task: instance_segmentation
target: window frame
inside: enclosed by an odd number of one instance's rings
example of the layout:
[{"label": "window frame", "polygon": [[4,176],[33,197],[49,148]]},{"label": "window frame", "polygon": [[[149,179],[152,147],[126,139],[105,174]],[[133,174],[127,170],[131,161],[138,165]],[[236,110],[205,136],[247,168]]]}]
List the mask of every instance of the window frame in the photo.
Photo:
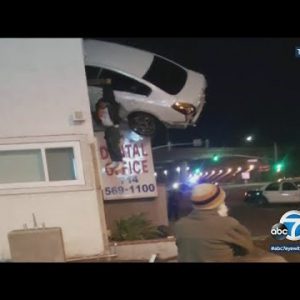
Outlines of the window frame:
[{"label": "window frame", "polygon": [[[43,169],[45,177],[45,181],[18,182],[12,183],[0,183],[0,190],[9,189],[35,188],[40,187],[59,187],[64,186],[85,185],[84,171],[82,161],[82,156],[80,144],[80,141],[73,140],[75,141],[44,142],[35,143],[17,144],[0,144],[0,151],[7,151],[30,150],[40,150],[42,157]],[[73,148],[74,159],[76,163],[76,169],[77,179],[73,180],[68,180],[50,181],[49,179],[48,168],[45,149],[49,149],[53,149],[66,148]]]}]

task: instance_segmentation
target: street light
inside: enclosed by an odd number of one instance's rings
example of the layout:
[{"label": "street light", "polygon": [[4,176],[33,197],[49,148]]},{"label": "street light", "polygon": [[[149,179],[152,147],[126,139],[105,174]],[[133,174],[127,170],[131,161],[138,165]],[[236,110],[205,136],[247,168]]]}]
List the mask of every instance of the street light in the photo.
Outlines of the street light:
[{"label": "street light", "polygon": [[247,142],[252,142],[254,138],[253,135],[249,135],[245,138]]},{"label": "street light", "polygon": [[212,158],[212,159],[214,162],[218,162],[220,158],[220,156],[216,154],[214,154]]},{"label": "street light", "polygon": [[277,143],[275,142],[273,142],[274,154],[274,162],[276,163],[278,159],[278,152]]}]

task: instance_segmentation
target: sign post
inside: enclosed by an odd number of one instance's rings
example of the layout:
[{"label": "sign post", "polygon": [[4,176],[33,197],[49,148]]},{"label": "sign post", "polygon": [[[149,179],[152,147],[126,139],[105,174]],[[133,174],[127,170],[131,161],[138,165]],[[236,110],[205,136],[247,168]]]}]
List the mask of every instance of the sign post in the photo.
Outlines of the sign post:
[{"label": "sign post", "polygon": [[250,172],[242,172],[241,174],[243,180],[244,178],[244,183],[247,184],[249,179],[250,179]]}]

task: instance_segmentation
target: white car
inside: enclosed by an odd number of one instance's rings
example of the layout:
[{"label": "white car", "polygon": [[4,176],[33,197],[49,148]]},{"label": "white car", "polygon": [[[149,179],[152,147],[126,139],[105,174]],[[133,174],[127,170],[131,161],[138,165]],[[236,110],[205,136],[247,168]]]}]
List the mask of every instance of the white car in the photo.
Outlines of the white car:
[{"label": "white car", "polygon": [[121,103],[121,118],[129,123],[130,128],[140,135],[153,135],[159,121],[168,127],[179,128],[185,128],[190,125],[194,125],[199,117],[203,108],[205,101],[205,92],[207,84],[204,75],[187,69],[167,59],[155,54],[130,47],[104,41],[87,39],[83,41],[85,57],[85,63],[87,80],[92,111],[94,110],[95,104],[102,95],[102,89],[97,82],[98,79],[111,78],[117,102]]},{"label": "white car", "polygon": [[297,185],[293,182],[289,181],[282,181],[280,182],[273,182],[266,185],[259,190],[247,191],[245,194],[245,201],[249,203],[263,204],[274,203],[300,203],[300,190]]}]

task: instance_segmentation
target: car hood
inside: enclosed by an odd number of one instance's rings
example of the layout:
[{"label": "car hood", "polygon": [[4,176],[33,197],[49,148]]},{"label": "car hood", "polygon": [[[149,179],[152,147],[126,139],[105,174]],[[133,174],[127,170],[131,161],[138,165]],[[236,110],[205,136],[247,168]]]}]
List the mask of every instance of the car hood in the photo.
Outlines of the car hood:
[{"label": "car hood", "polygon": [[205,102],[205,90],[207,86],[207,83],[205,78],[202,74],[189,70],[187,70],[188,75],[187,78],[185,85],[181,91],[176,95],[177,101],[182,102],[190,103],[196,106],[198,106],[201,102]]}]

